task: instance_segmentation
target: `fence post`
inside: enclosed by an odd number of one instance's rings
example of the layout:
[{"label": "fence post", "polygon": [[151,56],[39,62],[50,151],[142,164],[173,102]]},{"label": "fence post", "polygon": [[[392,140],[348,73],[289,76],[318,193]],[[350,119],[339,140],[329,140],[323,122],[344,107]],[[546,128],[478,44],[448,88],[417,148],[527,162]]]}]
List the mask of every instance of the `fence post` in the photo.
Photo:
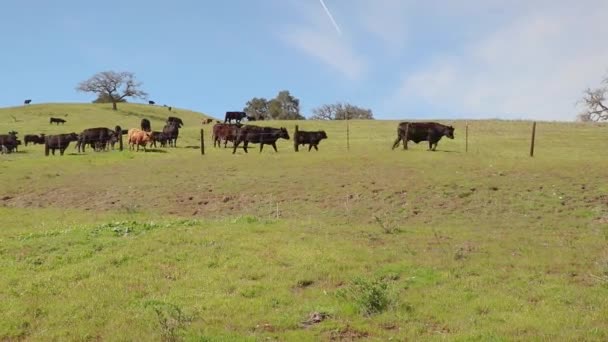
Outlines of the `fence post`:
[{"label": "fence post", "polygon": [[409,127],[409,123],[406,123],[404,139],[403,144],[404,142],[404,150],[407,150],[408,148],[408,137]]},{"label": "fence post", "polygon": [[123,135],[121,130],[121,133],[119,135],[119,150],[122,151],[123,151]]},{"label": "fence post", "polygon": [[201,149],[201,155],[203,155],[205,154],[205,150],[204,135],[204,131],[201,127],[200,133]]},{"label": "fence post", "polygon": [[298,141],[298,135],[299,129],[298,125],[295,125],[294,142],[294,148],[295,152],[298,152],[299,150]]},{"label": "fence post", "polygon": [[465,131],[465,152],[468,152],[468,131],[469,125],[468,127],[468,122],[466,122]]},{"label": "fence post", "polygon": [[532,131],[531,142],[530,153],[530,157],[533,157],[534,155],[535,138],[536,122],[533,122]]},{"label": "fence post", "polygon": [[347,112],[346,119],[346,126],[347,142],[347,151],[351,150],[350,149],[349,138],[349,116]]}]

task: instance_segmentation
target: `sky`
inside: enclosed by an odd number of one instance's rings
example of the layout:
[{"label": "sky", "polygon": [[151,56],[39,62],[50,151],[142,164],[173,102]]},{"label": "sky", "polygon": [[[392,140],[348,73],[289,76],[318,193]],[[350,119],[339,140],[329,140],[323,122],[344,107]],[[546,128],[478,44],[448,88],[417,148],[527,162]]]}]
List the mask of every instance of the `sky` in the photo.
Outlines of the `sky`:
[{"label": "sky", "polygon": [[199,111],[221,118],[225,111],[242,110],[248,100],[254,97],[273,98],[280,90],[288,90],[300,100],[302,115],[310,116],[313,108],[329,103],[344,102],[372,109],[377,119],[478,119],[487,118],[573,121],[581,109],[577,103],[586,87],[598,87],[608,71],[608,28],[605,18],[608,13],[607,0],[510,0],[417,1],[413,0],[323,0],[336,23],[332,23],[320,0],[127,0],[86,1],[78,0],[3,0],[0,18],[0,107],[20,105],[29,97],[35,103],[58,102],[91,102],[96,96],[75,91],[76,85],[99,71],[132,71],[155,103]]}]

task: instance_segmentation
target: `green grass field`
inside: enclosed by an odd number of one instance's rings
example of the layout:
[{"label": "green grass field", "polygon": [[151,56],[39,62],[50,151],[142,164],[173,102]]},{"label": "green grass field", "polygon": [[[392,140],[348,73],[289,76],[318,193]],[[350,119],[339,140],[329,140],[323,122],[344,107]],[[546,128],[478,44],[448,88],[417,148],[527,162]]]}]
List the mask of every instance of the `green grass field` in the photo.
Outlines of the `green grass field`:
[{"label": "green grass field", "polygon": [[[26,134],[79,132],[86,127],[138,127],[142,116],[151,119],[153,129],[160,130],[168,114],[181,117],[185,123],[176,148],[145,152],[117,151],[77,154],[72,143],[65,155],[45,157],[43,146],[20,146],[19,153],[0,156],[0,339],[36,341],[105,340],[109,341],[358,340],[448,340],[471,341],[552,340],[608,340],[608,125],[538,122],[535,158],[529,158],[530,121],[469,121],[469,152],[465,154],[464,121],[453,122],[456,140],[441,139],[437,152],[426,152],[427,144],[411,144],[408,151],[390,148],[396,136],[397,121],[350,121],[350,151],[346,150],[346,122],[264,122],[259,124],[287,127],[292,136],[295,123],[303,130],[325,129],[330,139],[322,141],[319,152],[293,151],[293,141],[280,140],[277,154],[269,146],[260,154],[256,145],[247,153],[211,146],[211,125],[201,125],[202,113],[145,105],[121,104],[115,113],[110,105],[49,104],[0,109],[0,132],[18,131],[21,138]],[[205,131],[207,150],[203,157],[198,149],[201,126]],[[48,125],[49,115],[67,119],[65,126]],[[315,312],[326,318],[320,322],[309,321],[309,315]]]}]

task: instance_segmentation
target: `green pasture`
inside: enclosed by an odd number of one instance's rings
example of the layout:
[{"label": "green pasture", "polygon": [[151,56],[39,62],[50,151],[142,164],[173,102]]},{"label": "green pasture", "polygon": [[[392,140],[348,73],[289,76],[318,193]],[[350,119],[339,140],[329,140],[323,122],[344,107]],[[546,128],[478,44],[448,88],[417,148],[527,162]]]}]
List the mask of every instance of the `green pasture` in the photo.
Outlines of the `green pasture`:
[{"label": "green pasture", "polygon": [[[185,123],[175,148],[157,148],[148,152],[120,151],[77,153],[72,144],[63,156],[44,156],[44,146],[19,146],[19,152],[0,156],[0,340],[55,341],[103,340],[108,341],[225,341],[412,340],[504,341],[521,340],[608,340],[608,125],[538,122],[535,158],[529,158],[531,121],[468,120],[469,150],[465,152],[465,121],[436,120],[456,127],[454,140],[442,138],[435,153],[425,143],[392,150],[398,121],[349,121],[350,145],[347,151],[347,123],[314,121],[285,122],[269,121],[254,124],[301,130],[325,130],[329,138],[320,143],[319,150],[294,152],[292,140],[279,140],[277,154],[267,145],[261,154],[255,144],[248,151],[212,147],[211,125],[202,125],[203,114],[176,108],[120,103],[118,112],[103,104],[43,104],[0,109],[0,134],[13,130],[22,135],[79,132],[88,127],[138,127],[142,117],[150,119],[153,130],[161,130],[167,115],[181,117]],[[200,128],[206,138],[206,155],[200,155]],[[67,119],[66,125],[49,125],[50,116]]]}]

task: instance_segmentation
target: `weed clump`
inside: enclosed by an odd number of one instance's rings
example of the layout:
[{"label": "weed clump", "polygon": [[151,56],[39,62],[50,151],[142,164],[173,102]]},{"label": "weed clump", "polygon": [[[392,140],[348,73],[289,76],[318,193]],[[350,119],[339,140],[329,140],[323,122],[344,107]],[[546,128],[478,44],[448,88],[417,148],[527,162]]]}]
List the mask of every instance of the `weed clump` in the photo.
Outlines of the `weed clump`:
[{"label": "weed clump", "polygon": [[357,306],[361,315],[368,316],[380,313],[388,309],[394,302],[394,298],[392,288],[387,279],[381,278],[371,280],[360,277],[353,280],[349,286],[338,291],[337,296],[344,299],[353,301]]}]

